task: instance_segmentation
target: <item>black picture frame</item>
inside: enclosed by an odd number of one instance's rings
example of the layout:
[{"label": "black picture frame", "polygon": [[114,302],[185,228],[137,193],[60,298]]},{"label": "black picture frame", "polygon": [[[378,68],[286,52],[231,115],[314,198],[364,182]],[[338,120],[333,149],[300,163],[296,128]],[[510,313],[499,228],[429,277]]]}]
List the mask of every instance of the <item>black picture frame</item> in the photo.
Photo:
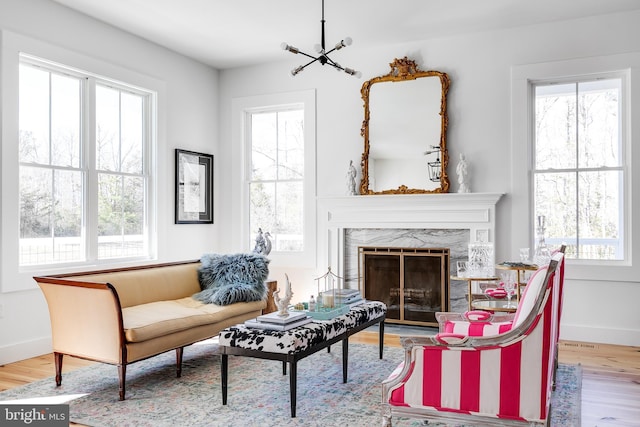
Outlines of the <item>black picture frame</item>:
[{"label": "black picture frame", "polygon": [[175,149],[175,224],[213,224],[213,219],[213,155],[179,149]]}]

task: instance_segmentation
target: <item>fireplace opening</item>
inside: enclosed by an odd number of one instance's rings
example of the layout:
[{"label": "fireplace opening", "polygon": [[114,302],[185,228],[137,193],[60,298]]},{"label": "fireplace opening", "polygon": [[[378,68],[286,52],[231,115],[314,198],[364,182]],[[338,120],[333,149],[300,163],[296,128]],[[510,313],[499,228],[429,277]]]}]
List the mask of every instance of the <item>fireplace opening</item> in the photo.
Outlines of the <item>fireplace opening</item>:
[{"label": "fireplace opening", "polygon": [[449,272],[450,254],[448,248],[407,248],[385,247],[363,247],[358,247],[359,269],[358,267],[359,286],[366,299],[382,301],[387,305],[386,322],[431,326],[437,326],[435,312],[450,311],[449,294]]}]

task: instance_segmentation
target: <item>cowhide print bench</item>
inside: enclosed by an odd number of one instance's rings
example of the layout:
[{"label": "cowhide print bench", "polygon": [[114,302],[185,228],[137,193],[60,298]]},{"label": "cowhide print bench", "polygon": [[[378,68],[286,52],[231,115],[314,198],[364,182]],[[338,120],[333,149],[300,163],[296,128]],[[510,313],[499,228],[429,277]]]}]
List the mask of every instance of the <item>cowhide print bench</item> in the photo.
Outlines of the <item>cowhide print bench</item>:
[{"label": "cowhide print bench", "polygon": [[220,352],[222,357],[221,370],[223,406],[227,404],[228,355],[248,356],[257,358],[283,361],[283,375],[286,375],[287,363],[289,364],[291,418],[296,416],[297,361],[328,347],[342,340],[343,378],[343,383],[347,383],[348,349],[348,337],[379,322],[379,358],[383,358],[384,321],[386,314],[386,304],[376,301],[368,301],[362,304],[352,307],[349,312],[330,320],[315,321],[287,331],[274,331],[249,328],[243,325],[237,325],[223,330],[219,335]]}]

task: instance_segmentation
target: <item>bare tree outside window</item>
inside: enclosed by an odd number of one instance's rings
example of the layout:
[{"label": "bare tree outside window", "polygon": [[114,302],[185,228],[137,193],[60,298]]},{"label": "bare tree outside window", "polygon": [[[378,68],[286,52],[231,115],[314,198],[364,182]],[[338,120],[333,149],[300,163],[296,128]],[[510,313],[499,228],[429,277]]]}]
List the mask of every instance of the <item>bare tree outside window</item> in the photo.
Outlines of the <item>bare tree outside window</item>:
[{"label": "bare tree outside window", "polygon": [[[148,254],[147,210],[148,196],[146,189],[148,180],[144,161],[146,135],[148,94],[112,84],[100,84],[95,77],[30,59],[21,62],[19,72],[19,147],[20,241],[19,264],[25,266],[144,256]],[[95,98],[86,97],[90,87],[95,88]],[[89,242],[97,242],[97,246],[91,247]]]},{"label": "bare tree outside window", "polygon": [[543,214],[546,218],[546,243],[553,245],[567,244],[567,258],[601,260],[624,260],[624,185],[625,171],[623,158],[622,123],[622,78],[608,78],[597,80],[554,83],[540,83],[535,85],[535,158],[533,174],[535,217]]},{"label": "bare tree outside window", "polygon": [[298,252],[304,249],[303,226],[304,140],[304,110],[300,108],[251,113],[251,151],[250,192],[250,233],[252,238],[258,234],[259,228],[270,233],[274,250],[284,252]]}]

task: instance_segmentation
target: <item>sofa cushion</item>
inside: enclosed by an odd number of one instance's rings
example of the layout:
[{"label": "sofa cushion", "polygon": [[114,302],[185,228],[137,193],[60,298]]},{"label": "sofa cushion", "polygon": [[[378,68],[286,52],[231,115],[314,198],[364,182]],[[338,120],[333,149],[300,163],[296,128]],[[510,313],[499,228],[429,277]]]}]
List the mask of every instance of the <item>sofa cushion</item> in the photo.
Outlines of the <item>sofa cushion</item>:
[{"label": "sofa cushion", "polygon": [[168,301],[160,301],[124,308],[122,312],[126,341],[131,342],[140,342],[199,326],[221,322],[226,319],[252,312],[261,310],[264,305],[263,301],[240,303],[223,306],[212,304],[205,304],[190,297],[181,299]]},{"label": "sofa cushion", "polygon": [[194,298],[205,303],[211,303],[219,305],[226,305],[238,302],[257,301],[265,300],[266,294],[265,281],[269,274],[268,266],[269,260],[263,255],[251,253],[240,253],[230,255],[208,254],[201,257],[201,265],[198,271],[198,277],[202,291],[193,295]]}]

